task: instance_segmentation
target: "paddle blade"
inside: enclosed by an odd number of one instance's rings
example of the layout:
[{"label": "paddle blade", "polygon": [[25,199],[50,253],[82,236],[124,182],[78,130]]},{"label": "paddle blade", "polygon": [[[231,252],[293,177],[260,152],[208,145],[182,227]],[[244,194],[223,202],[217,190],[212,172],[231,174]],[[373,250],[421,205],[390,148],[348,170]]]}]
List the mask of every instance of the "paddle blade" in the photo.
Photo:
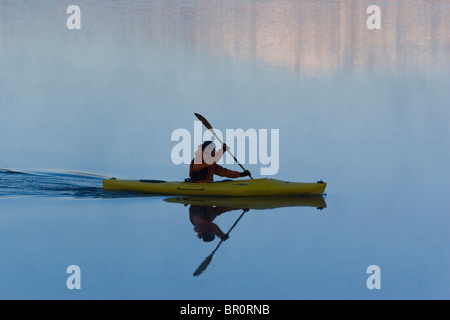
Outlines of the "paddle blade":
[{"label": "paddle blade", "polygon": [[208,256],[197,269],[194,273],[193,276],[199,276],[208,266],[212,260],[213,254],[212,254]]},{"label": "paddle blade", "polygon": [[194,114],[203,124],[206,128],[210,130],[213,129],[212,125],[201,115],[197,113],[194,113]]}]

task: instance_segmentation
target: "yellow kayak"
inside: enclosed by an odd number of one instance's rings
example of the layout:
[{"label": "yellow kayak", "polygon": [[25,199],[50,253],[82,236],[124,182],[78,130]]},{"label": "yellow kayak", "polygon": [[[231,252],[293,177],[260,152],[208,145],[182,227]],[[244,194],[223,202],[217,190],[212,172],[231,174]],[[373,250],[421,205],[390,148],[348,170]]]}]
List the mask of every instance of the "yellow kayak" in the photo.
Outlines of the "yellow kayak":
[{"label": "yellow kayak", "polygon": [[208,183],[197,183],[155,180],[118,180],[113,178],[108,180],[103,180],[103,186],[104,190],[124,191],[166,195],[191,195],[214,196],[249,197],[253,197],[297,195],[323,195],[327,184],[321,181],[314,183],[305,183],[289,182],[268,178],[256,179],[230,180]]},{"label": "yellow kayak", "polygon": [[315,207],[321,209],[326,208],[326,203],[322,195],[318,195],[314,196],[279,196],[257,197],[223,197],[201,196],[176,196],[164,199],[164,201],[171,203],[177,203],[185,205],[206,206],[212,206],[233,208],[240,209],[254,209],[259,210],[272,209],[286,207]]}]

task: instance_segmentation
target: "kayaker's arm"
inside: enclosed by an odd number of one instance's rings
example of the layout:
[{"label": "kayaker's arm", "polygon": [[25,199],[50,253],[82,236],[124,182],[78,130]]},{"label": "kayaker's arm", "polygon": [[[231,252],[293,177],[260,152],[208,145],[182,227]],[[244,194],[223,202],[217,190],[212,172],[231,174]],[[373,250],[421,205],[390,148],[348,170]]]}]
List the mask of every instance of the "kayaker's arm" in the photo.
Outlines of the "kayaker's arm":
[{"label": "kayaker's arm", "polygon": [[213,231],[216,236],[221,239],[225,237],[225,235],[221,229],[214,223],[211,223],[211,231]]},{"label": "kayaker's arm", "polygon": [[239,172],[223,168],[223,167],[217,164],[215,166],[214,174],[224,177],[232,178],[233,179],[241,177],[241,173]]},{"label": "kayaker's arm", "polygon": [[229,149],[229,147],[224,143],[222,147],[222,149],[221,149],[216,153],[215,160],[216,163],[223,157],[224,153],[228,151]]}]

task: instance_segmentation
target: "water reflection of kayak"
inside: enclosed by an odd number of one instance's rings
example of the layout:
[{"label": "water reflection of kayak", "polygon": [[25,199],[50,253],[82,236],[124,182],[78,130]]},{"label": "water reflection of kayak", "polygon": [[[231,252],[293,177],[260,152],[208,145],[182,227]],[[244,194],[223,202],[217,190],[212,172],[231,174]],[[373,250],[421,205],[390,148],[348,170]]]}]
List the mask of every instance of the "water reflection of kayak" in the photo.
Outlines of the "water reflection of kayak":
[{"label": "water reflection of kayak", "polygon": [[315,207],[321,209],[326,208],[326,203],[323,196],[319,195],[320,196],[283,196],[261,197],[213,197],[191,196],[180,196],[167,198],[163,200],[170,203],[178,203],[186,205],[208,206],[229,207],[240,209],[254,209],[258,210],[271,209],[285,207]]},{"label": "water reflection of kayak", "polygon": [[257,197],[296,195],[323,195],[327,184],[321,181],[316,183],[305,183],[289,182],[273,179],[262,178],[264,179],[242,180],[235,180],[210,183],[200,183],[174,182],[158,180],[117,180],[115,179],[103,180],[103,186],[104,190],[129,191],[168,195],[191,195],[214,196],[249,197],[259,196]]}]

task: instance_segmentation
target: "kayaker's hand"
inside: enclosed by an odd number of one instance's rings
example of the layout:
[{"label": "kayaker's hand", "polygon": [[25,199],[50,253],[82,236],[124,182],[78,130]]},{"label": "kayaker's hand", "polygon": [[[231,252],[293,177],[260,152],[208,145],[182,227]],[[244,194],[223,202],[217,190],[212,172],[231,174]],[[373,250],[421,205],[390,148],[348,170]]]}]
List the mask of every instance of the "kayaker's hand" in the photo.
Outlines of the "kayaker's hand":
[{"label": "kayaker's hand", "polygon": [[244,170],[246,171],[242,172],[240,176],[243,177],[247,176],[251,176],[251,174],[249,170]]},{"label": "kayaker's hand", "polygon": [[226,234],[223,236],[222,236],[221,240],[224,241],[225,241],[230,237]]},{"label": "kayaker's hand", "polygon": [[226,152],[230,150],[230,148],[224,143],[223,142],[223,147],[222,147],[225,153]]}]

